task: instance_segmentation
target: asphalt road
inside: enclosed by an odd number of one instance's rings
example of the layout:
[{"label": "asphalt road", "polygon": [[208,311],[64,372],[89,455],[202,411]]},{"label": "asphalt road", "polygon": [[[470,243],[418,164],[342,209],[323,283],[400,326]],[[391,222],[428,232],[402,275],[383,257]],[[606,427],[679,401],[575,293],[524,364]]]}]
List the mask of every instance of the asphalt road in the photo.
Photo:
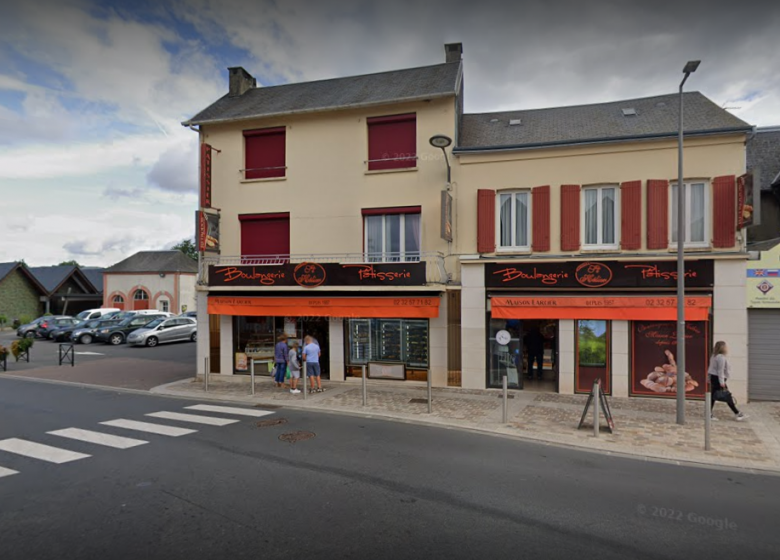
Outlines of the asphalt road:
[{"label": "asphalt road", "polygon": [[[132,393],[0,378],[0,467],[19,471],[0,478],[0,557],[4,560],[61,559],[335,558],[374,559],[427,558],[632,559],[767,559],[779,557],[780,478],[637,461],[458,431],[331,414],[276,409],[263,418],[186,409],[198,402]],[[7,451],[19,443],[14,437],[90,456],[57,465]],[[131,448],[117,449],[46,433],[67,428],[79,428],[149,442]],[[179,437],[147,433],[99,423],[123,419],[198,430]],[[145,416],[160,411],[239,420],[229,425],[216,426]],[[292,443],[283,440],[285,433],[314,432],[313,438]],[[276,426],[257,427],[265,420],[285,420]]]}]

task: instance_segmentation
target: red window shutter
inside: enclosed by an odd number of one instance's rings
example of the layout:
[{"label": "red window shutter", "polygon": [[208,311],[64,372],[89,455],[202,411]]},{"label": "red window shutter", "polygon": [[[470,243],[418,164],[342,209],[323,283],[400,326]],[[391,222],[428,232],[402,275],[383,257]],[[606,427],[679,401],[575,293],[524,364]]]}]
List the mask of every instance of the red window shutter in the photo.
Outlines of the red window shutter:
[{"label": "red window shutter", "polygon": [[550,186],[540,186],[532,189],[532,250],[535,252],[548,252],[550,248]]},{"label": "red window shutter", "polygon": [[641,181],[629,181],[621,184],[620,192],[621,200],[621,248],[624,250],[641,250]]},{"label": "red window shutter", "polygon": [[478,189],[477,218],[477,249],[479,253],[490,253],[495,252],[495,233],[496,191],[484,189]]},{"label": "red window shutter", "polygon": [[580,247],[580,185],[561,185],[561,251],[578,251]]},{"label": "red window shutter", "polygon": [[408,114],[385,117],[368,118],[367,122],[368,126],[368,170],[383,170],[416,167],[416,137],[417,131],[415,114]]},{"label": "red window shutter", "polygon": [[647,248],[651,250],[666,249],[669,244],[669,185],[667,180],[647,180]]},{"label": "red window shutter", "polygon": [[734,175],[715,177],[712,184],[713,192],[713,248],[730,248],[735,246],[736,242],[736,179]]},{"label": "red window shutter", "polygon": [[245,179],[251,179],[281,177],[286,176],[286,133],[283,127],[276,128],[244,131],[245,143]]},{"label": "red window shutter", "polygon": [[240,216],[241,234],[241,254],[253,256],[262,255],[290,255],[290,227],[289,214],[277,214],[246,216]]}]

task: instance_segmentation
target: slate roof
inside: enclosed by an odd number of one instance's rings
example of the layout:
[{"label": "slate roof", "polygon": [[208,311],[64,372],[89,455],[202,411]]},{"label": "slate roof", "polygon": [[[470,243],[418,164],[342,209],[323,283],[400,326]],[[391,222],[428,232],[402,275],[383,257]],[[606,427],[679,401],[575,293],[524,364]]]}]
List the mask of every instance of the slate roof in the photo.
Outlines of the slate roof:
[{"label": "slate roof", "polygon": [[103,293],[103,276],[104,268],[92,267],[87,268],[81,268],[81,270],[93,286],[98,293]]},{"label": "slate roof", "polygon": [[19,264],[16,262],[11,262],[7,263],[0,263],[0,282]]},{"label": "slate roof", "polygon": [[459,85],[461,66],[459,61],[429,66],[315,81],[253,88],[241,95],[232,97],[226,95],[182,124],[195,125],[296,113],[304,113],[378,105],[399,102],[454,96]]},{"label": "slate roof", "polygon": [[45,289],[31,272],[28,267],[22,266],[20,262],[11,262],[7,263],[0,263],[0,282],[9,274],[19,266],[22,271],[39,290],[43,293],[45,293]]},{"label": "slate roof", "polygon": [[105,273],[125,272],[146,273],[171,273],[175,272],[192,273],[196,273],[198,268],[197,262],[178,250],[169,250],[165,251],[143,251],[135,254],[104,270]]},{"label": "slate roof", "polygon": [[[659,96],[595,104],[542,109],[473,114],[464,114],[460,134],[460,144],[454,152],[495,148],[527,148],[579,143],[603,142],[647,138],[676,136],[678,128],[678,93]],[[684,93],[684,114],[686,135],[730,131],[742,132],[751,130],[751,126],[728,112],[698,92]],[[624,116],[622,109],[635,109],[636,116]],[[508,121],[518,119],[522,124],[510,125]]]},{"label": "slate roof", "polygon": [[765,128],[758,128],[754,137],[747,142],[747,169],[750,172],[760,168],[761,191],[771,190],[772,186],[780,187],[780,127],[769,127]]},{"label": "slate roof", "polygon": [[66,265],[62,266],[29,267],[29,270],[32,274],[44,288],[48,294],[52,294],[70,275],[78,272],[78,267],[71,265]]}]

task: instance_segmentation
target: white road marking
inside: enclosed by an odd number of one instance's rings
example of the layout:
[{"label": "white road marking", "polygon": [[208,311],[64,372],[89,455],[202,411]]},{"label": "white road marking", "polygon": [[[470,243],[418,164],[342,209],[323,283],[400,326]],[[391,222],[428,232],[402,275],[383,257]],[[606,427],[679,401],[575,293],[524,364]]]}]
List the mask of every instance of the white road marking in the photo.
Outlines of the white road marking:
[{"label": "white road marking", "polygon": [[193,433],[195,433],[197,430],[188,429],[177,427],[156,424],[124,419],[110,420],[112,421],[101,422],[101,424],[109,426],[116,427],[168,436],[177,437]]},{"label": "white road marking", "polygon": [[146,414],[146,416],[165,419],[172,420],[218,426],[222,426],[239,422],[240,420],[219,418],[172,412],[162,411],[160,412]]},{"label": "white road marking", "polygon": [[102,356],[106,355],[104,353],[100,353],[94,352],[84,351],[86,352],[75,352],[76,355],[83,355],[98,356]]},{"label": "white road marking", "polygon": [[47,432],[49,434],[72,439],[119,449],[126,449],[141,445],[148,443],[147,441],[130,438],[76,428],[69,428]]},{"label": "white road marking", "polygon": [[12,438],[0,441],[0,450],[45,461],[58,464],[64,463],[90,457],[90,455],[75,452],[16,438]]},{"label": "white road marking", "polygon": [[240,408],[221,406],[203,404],[194,405],[185,407],[187,409],[211,412],[242,415],[254,417],[261,417],[273,414],[273,412],[254,409]]},{"label": "white road marking", "polygon": [[18,474],[18,471],[13,470],[2,467],[0,467],[0,478],[16,474]]}]

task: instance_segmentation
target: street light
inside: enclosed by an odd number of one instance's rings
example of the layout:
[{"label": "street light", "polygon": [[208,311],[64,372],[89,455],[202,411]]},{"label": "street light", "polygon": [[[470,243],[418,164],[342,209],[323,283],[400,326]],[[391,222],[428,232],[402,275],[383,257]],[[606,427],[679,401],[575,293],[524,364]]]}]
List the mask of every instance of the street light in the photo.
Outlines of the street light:
[{"label": "street light", "polygon": [[696,71],[701,61],[688,61],[683,69],[684,77],[679,86],[678,154],[677,210],[677,348],[676,400],[677,408],[677,424],[685,425],[685,388],[686,354],[685,347],[686,343],[685,302],[685,274],[684,251],[685,227],[685,189],[683,177],[683,87],[690,74]]},{"label": "street light", "polygon": [[446,135],[438,134],[433,136],[429,139],[429,143],[433,146],[442,149],[447,167],[447,181],[448,189],[451,182],[451,170],[446,151],[446,148],[452,144],[452,139]]}]

